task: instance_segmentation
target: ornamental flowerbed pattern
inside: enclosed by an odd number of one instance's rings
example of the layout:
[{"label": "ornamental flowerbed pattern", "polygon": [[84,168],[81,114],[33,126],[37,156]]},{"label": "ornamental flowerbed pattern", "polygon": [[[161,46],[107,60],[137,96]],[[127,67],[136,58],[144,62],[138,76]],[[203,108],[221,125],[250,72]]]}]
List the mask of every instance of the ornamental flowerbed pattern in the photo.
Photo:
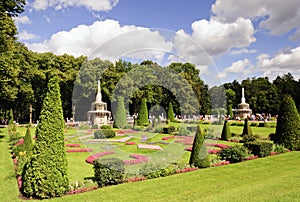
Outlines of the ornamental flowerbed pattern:
[{"label": "ornamental flowerbed pattern", "polygon": [[80,147],[80,144],[67,144],[64,146],[71,147]]},{"label": "ornamental flowerbed pattern", "polygon": [[93,164],[94,160],[95,160],[103,156],[108,155],[115,154],[115,151],[106,151],[98,153],[88,156],[90,157],[88,157],[86,158],[86,162],[90,164]]},{"label": "ornamental flowerbed pattern", "polygon": [[132,160],[126,160],[122,161],[126,164],[124,165],[134,165],[146,162],[148,162],[149,158],[146,156],[139,154],[132,154],[128,157],[135,158]]},{"label": "ornamental flowerbed pattern", "polygon": [[82,148],[80,149],[69,149],[65,151],[68,153],[72,153],[87,152],[91,152],[94,150],[90,148]]}]

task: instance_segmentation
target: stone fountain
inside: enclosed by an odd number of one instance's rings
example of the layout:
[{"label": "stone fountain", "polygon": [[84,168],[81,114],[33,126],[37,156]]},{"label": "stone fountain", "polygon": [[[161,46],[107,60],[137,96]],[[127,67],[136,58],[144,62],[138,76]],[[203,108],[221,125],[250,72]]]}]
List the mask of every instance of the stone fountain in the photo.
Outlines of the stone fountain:
[{"label": "stone fountain", "polygon": [[238,117],[245,119],[246,118],[251,117],[252,111],[250,108],[248,102],[247,104],[245,99],[244,92],[244,88],[242,88],[242,95],[241,102],[242,103],[238,104],[238,108],[233,110],[234,112],[235,110],[235,115]]}]

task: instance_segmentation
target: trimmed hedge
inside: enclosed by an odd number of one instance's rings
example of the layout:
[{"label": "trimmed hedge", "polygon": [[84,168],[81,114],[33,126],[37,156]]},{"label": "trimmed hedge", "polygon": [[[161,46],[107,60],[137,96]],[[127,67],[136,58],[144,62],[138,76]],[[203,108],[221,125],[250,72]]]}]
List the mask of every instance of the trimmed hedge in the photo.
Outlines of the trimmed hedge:
[{"label": "trimmed hedge", "polygon": [[221,136],[221,140],[228,141],[231,137],[230,126],[229,128],[228,120],[225,120],[224,123]]},{"label": "trimmed hedge", "polygon": [[116,137],[116,132],[114,130],[110,129],[100,129],[102,130],[98,130],[94,132],[94,135],[95,139],[101,139],[112,138]]},{"label": "trimmed hedge", "polygon": [[271,152],[273,147],[273,143],[269,142],[266,142],[263,141],[259,142],[250,142],[244,143],[244,146],[249,149],[250,152],[254,155],[259,155],[257,156],[262,157],[269,156]]},{"label": "trimmed hedge", "polygon": [[115,185],[123,182],[124,178],[125,169],[123,160],[116,158],[110,158],[106,159],[102,159],[94,160],[94,180],[95,180],[99,187],[101,187],[109,185]]},{"label": "trimmed hedge", "polygon": [[170,134],[174,132],[175,132],[175,127],[173,126],[168,126],[170,127],[165,127],[163,128],[164,134]]},{"label": "trimmed hedge", "polygon": [[111,125],[103,125],[99,128],[102,129],[112,129]]},{"label": "trimmed hedge", "polygon": [[246,149],[245,147],[236,145],[236,146],[231,147],[229,148],[225,148],[221,150],[218,154],[222,160],[225,160],[231,162],[229,163],[234,163],[243,161],[248,155],[247,147]]}]

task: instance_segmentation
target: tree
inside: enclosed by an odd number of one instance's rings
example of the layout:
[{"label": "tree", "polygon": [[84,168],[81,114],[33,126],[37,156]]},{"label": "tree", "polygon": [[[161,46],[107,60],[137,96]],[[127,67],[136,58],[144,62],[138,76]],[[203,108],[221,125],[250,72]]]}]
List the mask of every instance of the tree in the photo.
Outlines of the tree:
[{"label": "tree", "polygon": [[174,120],[174,112],[172,102],[169,102],[168,110],[168,114],[166,115],[169,117],[167,117],[170,122],[174,122],[175,118]]},{"label": "tree", "polygon": [[205,168],[210,166],[210,163],[209,159],[208,154],[204,140],[204,135],[203,135],[199,124],[197,130],[195,137],[194,138],[194,139],[192,151],[190,157],[189,164],[201,168]]},{"label": "tree", "polygon": [[283,99],[280,106],[280,110],[278,116],[276,131],[274,139],[274,143],[281,144],[283,145],[287,148],[291,150],[295,150],[300,149],[300,118],[294,102],[292,98],[290,96],[286,95]]},{"label": "tree", "polygon": [[243,137],[244,136],[248,135],[249,136],[253,136],[253,135],[249,122],[247,118],[244,120],[244,126],[243,131],[241,136]]},{"label": "tree", "polygon": [[227,141],[231,138],[231,134],[229,125],[228,120],[225,120],[224,123],[223,130],[222,128],[221,140]]},{"label": "tree", "polygon": [[65,126],[64,123],[58,78],[56,77],[50,79],[48,85],[48,90],[45,98],[43,102],[43,105],[40,117],[40,122],[36,130],[36,142],[33,149],[31,158],[24,168],[22,176],[23,182],[22,192],[28,197],[41,198],[41,199],[62,196],[68,190],[69,182],[67,174],[67,162],[64,141],[64,134],[63,130]]},{"label": "tree", "polygon": [[119,97],[118,99],[117,97],[117,106],[115,114],[114,125],[115,128],[123,128],[127,125],[126,114],[124,103],[124,99],[123,97]]},{"label": "tree", "polygon": [[147,107],[146,100],[144,97],[141,101],[141,104],[139,108],[137,120],[137,125],[141,126],[148,125],[149,121],[148,120],[148,111]]},{"label": "tree", "polygon": [[24,12],[24,7],[26,3],[26,1],[24,0],[2,0],[0,3],[0,12],[2,13],[6,13],[10,16],[16,17],[19,14],[23,12]]},{"label": "tree", "polygon": [[27,128],[24,139],[24,150],[27,152],[25,153],[30,155],[31,151],[32,153],[33,143],[32,138],[30,130],[30,126],[27,126]]}]

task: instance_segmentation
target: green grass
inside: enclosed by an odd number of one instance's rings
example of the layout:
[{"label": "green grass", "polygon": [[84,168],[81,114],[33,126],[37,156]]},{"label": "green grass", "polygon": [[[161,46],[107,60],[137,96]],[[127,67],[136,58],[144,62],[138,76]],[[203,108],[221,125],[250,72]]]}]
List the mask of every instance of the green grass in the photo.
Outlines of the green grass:
[{"label": "green grass", "polygon": [[292,152],[284,154],[226,166],[204,169],[197,171],[161,178],[134,183],[123,184],[116,186],[106,187],[90,192],[76,195],[53,199],[50,201],[300,201],[300,195],[299,191],[300,181],[300,174],[299,170],[300,158],[300,152]]},{"label": "green grass", "polygon": [[1,127],[0,140],[0,152],[1,156],[0,161],[0,201],[18,201],[19,192],[15,175],[13,162],[10,155],[9,145],[8,144],[7,129],[2,129]]}]

